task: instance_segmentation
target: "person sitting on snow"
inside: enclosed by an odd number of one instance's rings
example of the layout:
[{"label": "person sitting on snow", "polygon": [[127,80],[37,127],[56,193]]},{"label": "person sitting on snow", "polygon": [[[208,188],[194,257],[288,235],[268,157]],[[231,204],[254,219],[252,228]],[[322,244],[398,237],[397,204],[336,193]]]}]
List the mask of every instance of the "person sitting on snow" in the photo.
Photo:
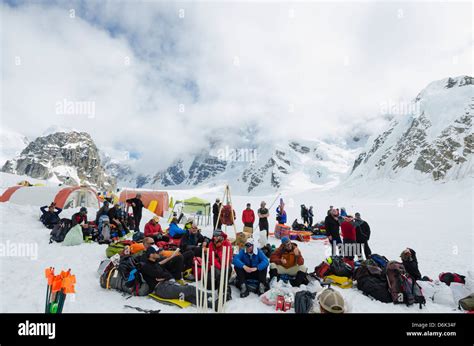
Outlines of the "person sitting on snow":
[{"label": "person sitting on snow", "polygon": [[413,249],[407,248],[400,255],[402,262],[407,272],[415,281],[418,280],[422,280],[422,276],[420,272],[418,267],[418,263],[416,255],[416,253]]},{"label": "person sitting on snow", "polygon": [[94,231],[93,226],[89,225],[87,217],[87,212],[88,212],[86,207],[81,207],[79,212],[76,213],[72,215],[71,220],[71,228],[77,225],[79,225],[82,227],[82,231],[84,236],[88,236],[92,234]]},{"label": "person sitting on snow", "polygon": [[159,222],[159,217],[155,215],[149,222],[145,225],[144,232],[145,237],[149,237],[153,238],[155,242],[160,241],[162,241],[169,242],[170,238],[164,234],[164,233]]},{"label": "person sitting on snow", "polygon": [[[209,255],[209,260],[211,264],[213,256],[214,258],[215,288],[219,287],[220,282],[221,270],[224,270],[221,266],[223,259],[223,249],[227,247],[226,261],[223,266],[229,266],[228,271],[228,279],[230,279],[232,272],[232,268],[231,266],[233,254],[232,245],[227,238],[227,234],[220,229],[216,229],[213,233],[213,237],[209,245],[208,249]],[[231,290],[229,285],[227,288],[227,295],[226,299],[227,301],[232,299]],[[211,274],[209,271],[208,276],[208,288],[211,287]],[[208,270],[211,271],[211,268]]]},{"label": "person sitting on snow", "polygon": [[307,284],[308,282],[306,275],[307,269],[304,263],[304,259],[297,245],[297,244],[291,242],[288,237],[282,237],[280,247],[273,252],[270,257],[270,281],[274,276],[286,275],[295,277],[296,278],[290,282],[294,286],[299,286],[302,284]]},{"label": "person sitting on snow", "polygon": [[121,234],[121,236],[124,236],[127,232],[128,234],[128,230],[124,222],[120,219],[121,215],[120,211],[121,207],[118,203],[108,210],[108,216],[110,220],[111,225],[113,225]]},{"label": "person sitting on snow", "polygon": [[55,202],[53,202],[48,206],[44,206],[40,208],[42,214],[40,218],[40,220],[48,229],[52,229],[54,226],[60,222],[60,219],[59,214],[61,213],[62,209],[57,207],[56,206]]},{"label": "person sitting on snow", "polygon": [[191,217],[187,219],[185,224],[184,226],[184,230],[188,230],[193,226],[194,222],[194,218]]},{"label": "person sitting on snow", "polygon": [[237,276],[236,285],[241,290],[240,297],[242,298],[247,297],[249,293],[246,281],[250,279],[259,281],[258,292],[259,296],[264,293],[266,288],[267,282],[266,277],[269,264],[269,261],[262,251],[255,246],[253,238],[248,238],[245,244],[245,248],[240,250],[238,254],[232,259]]},{"label": "person sitting on snow", "polygon": [[96,219],[95,221],[98,226],[99,224],[99,228],[100,228],[101,220],[103,217],[107,216],[108,219],[109,205],[109,203],[106,199],[103,203],[102,207],[97,211],[96,215]]},{"label": "person sitting on snow", "polygon": [[317,299],[319,307],[320,313],[340,314],[345,312],[345,303],[343,298],[341,294],[337,291],[331,288],[326,288],[317,295]]},{"label": "person sitting on snow", "polygon": [[178,220],[177,218],[173,218],[169,226],[169,228],[168,233],[171,238],[176,239],[180,239],[186,232],[185,230],[180,228],[178,225]]},{"label": "person sitting on snow", "polygon": [[[195,305],[196,303],[196,287],[189,285],[181,285],[176,282],[178,275],[177,276],[176,264],[173,269],[169,264],[174,262],[179,257],[177,252],[165,259],[161,259],[160,251],[155,249],[152,245],[146,250],[145,255],[146,261],[142,263],[140,271],[148,285],[151,293],[152,291],[159,297],[167,299],[183,299]],[[179,272],[179,279],[181,275]]]},{"label": "person sitting on snow", "polygon": [[194,223],[181,238],[180,248],[183,252],[186,251],[192,251],[195,257],[202,257],[202,249],[207,247],[210,241],[208,238],[203,236],[197,226]]}]

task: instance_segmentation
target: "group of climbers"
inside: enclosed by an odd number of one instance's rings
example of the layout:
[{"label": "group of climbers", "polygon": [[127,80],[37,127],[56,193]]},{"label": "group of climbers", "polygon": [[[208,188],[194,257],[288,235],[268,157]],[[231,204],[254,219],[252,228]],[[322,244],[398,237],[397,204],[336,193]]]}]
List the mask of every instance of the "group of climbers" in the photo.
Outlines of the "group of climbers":
[{"label": "group of climbers", "polygon": [[362,220],[360,213],[355,213],[355,217],[346,213],[345,208],[341,208],[341,212],[331,206],[325,218],[324,224],[327,235],[332,248],[332,255],[337,255],[337,249],[339,249],[339,254],[351,260],[353,259],[355,254],[362,259],[362,248],[366,259],[371,255],[371,250],[368,244],[370,237],[370,227],[366,220]]}]

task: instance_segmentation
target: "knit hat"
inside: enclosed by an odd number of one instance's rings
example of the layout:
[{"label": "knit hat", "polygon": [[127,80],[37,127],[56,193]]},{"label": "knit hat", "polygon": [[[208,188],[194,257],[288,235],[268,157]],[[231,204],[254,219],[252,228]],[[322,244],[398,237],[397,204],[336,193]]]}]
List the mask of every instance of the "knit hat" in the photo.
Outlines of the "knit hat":
[{"label": "knit hat", "polygon": [[285,237],[287,236],[281,238],[281,243],[284,244],[285,244],[290,241],[289,237]]},{"label": "knit hat", "polygon": [[322,308],[329,313],[344,313],[345,308],[344,307],[345,303],[343,298],[340,293],[331,288],[324,289],[319,295],[319,303]]},{"label": "knit hat", "polygon": [[214,229],[213,236],[214,237],[222,236],[223,232],[221,231],[223,230],[217,229],[215,231]]}]

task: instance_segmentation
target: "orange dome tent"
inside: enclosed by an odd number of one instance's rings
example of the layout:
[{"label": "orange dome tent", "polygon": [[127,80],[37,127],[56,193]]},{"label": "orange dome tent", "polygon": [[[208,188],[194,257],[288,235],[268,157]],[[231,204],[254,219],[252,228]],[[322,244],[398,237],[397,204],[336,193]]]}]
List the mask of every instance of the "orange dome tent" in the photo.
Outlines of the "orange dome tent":
[{"label": "orange dome tent", "polygon": [[145,207],[159,216],[164,216],[164,212],[168,210],[169,204],[169,200],[168,193],[163,191],[147,190],[142,191],[140,190],[125,190],[121,192],[119,200],[120,202],[124,202],[128,199],[134,198],[139,192],[141,195],[141,199]]},{"label": "orange dome tent", "polygon": [[62,186],[58,187],[30,186],[23,186],[19,185],[8,188],[0,197],[0,202],[9,202],[22,205],[34,205],[38,206],[49,205],[53,200],[58,208],[72,208],[82,206],[99,208],[99,201],[97,197],[96,191],[91,188],[82,186],[70,187]]}]

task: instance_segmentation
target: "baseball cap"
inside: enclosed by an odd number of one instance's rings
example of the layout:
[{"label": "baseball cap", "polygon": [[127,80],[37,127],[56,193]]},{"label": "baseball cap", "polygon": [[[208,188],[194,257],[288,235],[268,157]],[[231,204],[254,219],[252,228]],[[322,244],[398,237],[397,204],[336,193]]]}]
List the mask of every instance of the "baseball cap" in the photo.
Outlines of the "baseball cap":
[{"label": "baseball cap", "polygon": [[281,239],[281,243],[284,244],[285,244],[291,240],[289,238],[285,236],[286,237],[282,237]]},{"label": "baseball cap", "polygon": [[322,308],[329,313],[344,313],[345,310],[344,305],[344,300],[340,293],[331,288],[327,288],[319,294],[319,303]]}]

